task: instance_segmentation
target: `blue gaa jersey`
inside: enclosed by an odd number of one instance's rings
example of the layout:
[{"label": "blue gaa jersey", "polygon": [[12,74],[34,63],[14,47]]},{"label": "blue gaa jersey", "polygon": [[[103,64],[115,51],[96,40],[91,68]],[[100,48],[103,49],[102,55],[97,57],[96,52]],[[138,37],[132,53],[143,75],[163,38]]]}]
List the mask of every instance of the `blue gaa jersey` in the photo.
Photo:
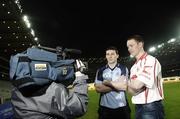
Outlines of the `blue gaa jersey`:
[{"label": "blue gaa jersey", "polygon": [[[109,80],[116,81],[119,77],[119,76],[123,75],[127,76],[127,80],[128,78],[128,69],[123,65],[118,64],[112,69],[107,65],[98,69],[97,74],[96,72],[95,84],[98,84],[103,82],[103,80]],[[127,102],[126,104],[126,98],[125,91],[111,91],[107,93],[102,93],[100,99],[100,105],[106,107],[114,109],[121,107],[126,106]]]}]

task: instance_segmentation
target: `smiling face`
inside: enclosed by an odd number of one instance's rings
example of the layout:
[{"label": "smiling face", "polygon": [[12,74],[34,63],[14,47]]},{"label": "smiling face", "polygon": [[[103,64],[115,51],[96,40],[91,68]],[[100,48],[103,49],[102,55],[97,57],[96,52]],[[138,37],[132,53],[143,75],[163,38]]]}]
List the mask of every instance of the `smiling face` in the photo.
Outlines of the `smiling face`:
[{"label": "smiling face", "polygon": [[112,64],[117,63],[117,60],[119,56],[115,50],[107,50],[106,53],[106,58],[108,62],[108,64]]},{"label": "smiling face", "polygon": [[136,41],[138,40],[132,39],[128,39],[127,43],[127,47],[130,54],[131,55],[137,59],[139,58],[144,51],[143,48],[143,43],[141,42]]}]

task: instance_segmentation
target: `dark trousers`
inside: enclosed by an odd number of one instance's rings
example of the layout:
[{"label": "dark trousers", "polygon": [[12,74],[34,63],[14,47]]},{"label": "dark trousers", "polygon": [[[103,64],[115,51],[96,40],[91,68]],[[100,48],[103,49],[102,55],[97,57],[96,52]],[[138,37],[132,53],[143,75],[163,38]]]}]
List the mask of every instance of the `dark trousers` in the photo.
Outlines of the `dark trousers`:
[{"label": "dark trousers", "polygon": [[136,119],[164,119],[164,108],[162,102],[163,101],[156,101],[151,103],[145,104],[141,104],[135,105],[136,113]]},{"label": "dark trousers", "polygon": [[131,113],[129,106],[122,107],[114,109],[109,108],[101,106],[100,105],[98,112],[99,116],[98,119],[130,119],[130,111]]}]

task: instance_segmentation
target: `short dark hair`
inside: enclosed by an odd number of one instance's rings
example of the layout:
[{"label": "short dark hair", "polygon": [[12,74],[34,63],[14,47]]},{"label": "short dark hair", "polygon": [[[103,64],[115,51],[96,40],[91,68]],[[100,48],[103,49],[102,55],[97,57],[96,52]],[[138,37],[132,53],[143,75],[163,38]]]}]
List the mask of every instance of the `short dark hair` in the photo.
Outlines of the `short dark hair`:
[{"label": "short dark hair", "polygon": [[138,42],[142,42],[144,45],[144,40],[142,36],[140,35],[133,35],[127,38],[129,39],[126,40],[130,40],[133,39]]},{"label": "short dark hair", "polygon": [[107,50],[105,51],[109,50],[113,50],[117,53],[115,54],[119,54],[118,50],[115,46],[111,46],[105,49]]}]

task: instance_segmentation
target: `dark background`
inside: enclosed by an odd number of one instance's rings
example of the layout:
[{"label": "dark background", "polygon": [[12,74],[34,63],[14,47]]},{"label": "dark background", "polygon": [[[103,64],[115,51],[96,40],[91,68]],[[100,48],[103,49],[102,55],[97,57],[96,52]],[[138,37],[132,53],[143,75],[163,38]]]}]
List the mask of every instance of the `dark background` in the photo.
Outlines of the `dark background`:
[{"label": "dark background", "polygon": [[144,36],[145,42],[145,47],[146,49],[153,45],[169,40],[171,38],[179,36],[179,31],[180,9],[179,4],[171,2],[172,3],[158,2],[131,2],[127,3],[123,2],[115,2],[109,1],[105,2],[95,1],[72,1],[50,0],[21,0],[20,2],[22,6],[24,12],[29,16],[31,23],[36,35],[39,39],[39,43],[44,46],[52,47],[61,46],[69,48],[73,48],[82,50],[82,57],[103,57],[105,48],[112,45],[116,46],[119,50],[121,56],[128,56],[126,45],[126,40],[128,36],[134,34],[139,34]]},{"label": "dark background", "polygon": [[[180,59],[179,55],[180,49],[180,8],[178,3],[172,2],[152,2],[116,1],[117,2],[109,1],[73,1],[51,0],[23,0],[17,1],[11,0],[1,0],[0,15],[0,78],[5,79],[9,79],[9,60],[11,56],[24,51],[28,48],[39,44],[43,46],[55,48],[57,46],[61,46],[65,48],[70,48],[79,49],[82,51],[82,55],[75,55],[76,58],[79,58],[83,61],[87,62],[90,74],[91,72],[94,78],[96,68],[106,63],[105,54],[105,49],[109,46],[114,45],[119,49],[120,53],[119,62],[125,64],[129,69],[133,63],[133,59],[129,57],[126,45],[127,36],[128,37],[133,34],[139,34],[143,36],[145,40],[145,49],[148,50],[153,45],[158,49],[154,52],[147,52],[157,58],[161,62],[162,66],[163,76],[172,76],[179,75],[180,67]],[[27,15],[31,24],[30,28],[27,27],[26,22],[24,22],[24,15]],[[176,42],[167,43],[171,38],[175,38]],[[163,47],[157,48],[158,45],[164,43]],[[30,31],[35,30],[35,37]],[[38,41],[34,40],[38,36]],[[72,59],[72,54],[68,56]]]}]

